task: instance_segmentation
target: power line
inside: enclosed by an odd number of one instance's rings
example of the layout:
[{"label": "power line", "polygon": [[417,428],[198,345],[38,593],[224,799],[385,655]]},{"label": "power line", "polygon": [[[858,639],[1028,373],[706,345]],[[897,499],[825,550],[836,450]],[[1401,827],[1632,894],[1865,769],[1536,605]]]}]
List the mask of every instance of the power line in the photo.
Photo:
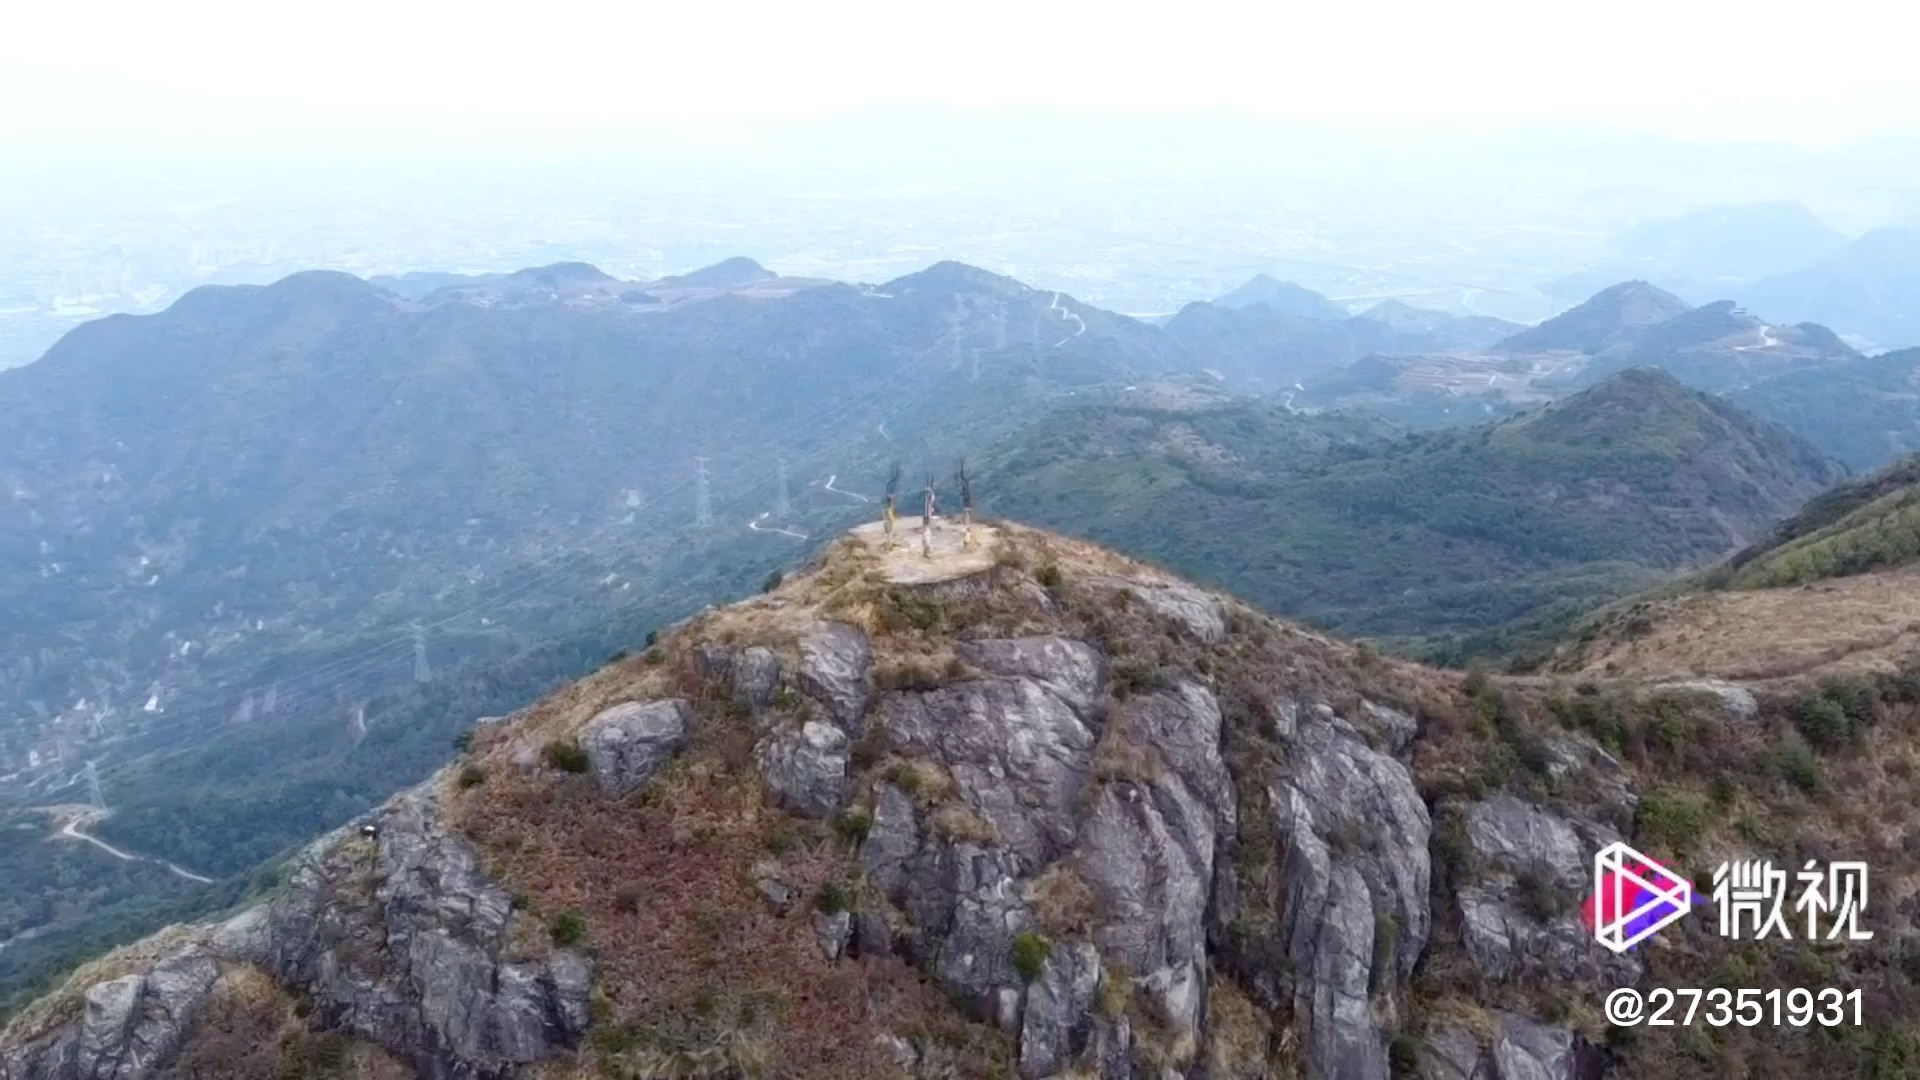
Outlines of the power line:
[{"label": "power line", "polygon": [[416,620],[412,625],[412,631],[414,654],[414,680],[419,683],[432,681],[432,670],[428,660],[424,627]]},{"label": "power line", "polygon": [[706,457],[695,457],[696,496],[695,527],[703,530],[711,527],[713,519],[711,504],[710,483]]}]

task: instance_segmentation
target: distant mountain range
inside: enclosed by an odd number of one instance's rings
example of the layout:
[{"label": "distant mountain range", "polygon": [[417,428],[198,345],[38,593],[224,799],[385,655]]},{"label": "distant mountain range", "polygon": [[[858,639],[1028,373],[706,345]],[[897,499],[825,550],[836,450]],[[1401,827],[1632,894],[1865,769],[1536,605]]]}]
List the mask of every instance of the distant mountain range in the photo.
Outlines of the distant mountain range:
[{"label": "distant mountain range", "polygon": [[1314,379],[1375,353],[1407,353],[1485,347],[1522,328],[1514,324],[1486,317],[1458,317],[1442,312],[1417,309],[1396,301],[1387,301],[1353,317],[1327,298],[1298,286],[1260,275],[1218,301],[1189,303],[1163,326],[1166,337],[1192,367],[1216,373],[1237,392],[1284,392],[1304,380]]},{"label": "distant mountain range", "polygon": [[1756,308],[1778,313],[1785,318],[1819,321],[1845,333],[1862,336],[1883,349],[1920,346],[1920,226],[1876,229],[1811,265],[1756,282],[1737,295]]},{"label": "distant mountain range", "polygon": [[1853,470],[1872,469],[1920,446],[1920,413],[1915,407],[1912,355],[1867,359],[1823,324],[1772,324],[1727,299],[1695,307],[1646,281],[1629,281],[1610,286],[1570,310],[1483,348],[1431,353],[1380,353],[1310,379],[1289,402],[1309,409],[1365,409],[1417,428],[1477,423],[1572,393],[1620,371],[1645,365],[1665,370],[1689,386],[1718,393],[1792,429]]},{"label": "distant mountain range", "polygon": [[1299,416],[1279,407],[1240,403],[1184,409],[1081,406],[1007,437],[986,456],[982,489],[992,512],[1042,522],[1163,562],[1179,572],[1243,592],[1265,606],[1347,633],[1427,640],[1481,632],[1556,605],[1583,605],[1642,586],[1664,573],[1723,555],[1765,534],[1772,522],[1844,475],[1808,442],[1649,368],[1626,371],[1561,401],[1492,425],[1409,435],[1359,415]]},{"label": "distant mountain range", "polygon": [[1596,354],[1651,326],[1689,311],[1693,305],[1644,281],[1635,280],[1608,287],[1574,308],[1500,341],[1494,349],[1508,353],[1568,351]]},{"label": "distant mountain range", "polygon": [[1920,236],[1920,226],[1882,227],[1850,240],[1796,202],[1710,207],[1677,217],[1647,222],[1612,238],[1617,257],[1546,284],[1545,292],[1564,303],[1572,303],[1615,281],[1632,278],[1651,283],[1689,305],[1730,297],[1788,322],[1815,322],[1879,350],[1920,346]]},{"label": "distant mountain range", "polygon": [[1260,304],[1279,316],[1322,321],[1340,321],[1351,313],[1322,294],[1290,282],[1281,281],[1261,272],[1242,285],[1211,302],[1218,307],[1238,309]]}]

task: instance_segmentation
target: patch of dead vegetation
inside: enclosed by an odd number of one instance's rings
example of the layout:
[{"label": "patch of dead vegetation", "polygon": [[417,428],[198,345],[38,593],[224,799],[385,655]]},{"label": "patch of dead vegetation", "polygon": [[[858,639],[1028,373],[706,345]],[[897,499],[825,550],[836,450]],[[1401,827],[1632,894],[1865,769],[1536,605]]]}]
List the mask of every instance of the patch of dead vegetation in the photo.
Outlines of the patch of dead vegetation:
[{"label": "patch of dead vegetation", "polygon": [[[918,971],[888,956],[829,962],[820,951],[808,914],[865,896],[843,827],[793,818],[768,805],[751,757],[753,721],[695,686],[696,721],[687,750],[643,793],[625,800],[607,798],[585,776],[503,769],[482,787],[451,794],[448,818],[486,853],[490,870],[525,902],[524,924],[542,928],[558,913],[578,913],[586,925],[584,944],[595,957],[595,1024],[578,1062],[544,1069],[549,1076],[729,1075],[837,1078],[896,1077],[900,1073],[882,1034],[925,1038],[957,1061],[958,1076],[990,1076],[1010,1066],[1011,1046],[1003,1036],[964,1019]],[[754,883],[771,871],[795,894],[795,909],[783,917],[773,911]],[[917,777],[919,793],[935,793],[951,783],[920,762],[883,765]]]},{"label": "patch of dead vegetation", "polygon": [[1710,591],[1636,602],[1609,613],[1585,637],[1548,665],[1557,674],[1668,680],[1701,677],[1762,681],[1883,673],[1902,669],[1920,661],[1920,566],[1825,580],[1807,585],[1766,589]]},{"label": "patch of dead vegetation", "polygon": [[286,1080],[309,1077],[337,1080],[405,1080],[415,1073],[375,1045],[340,1032],[319,1028],[305,1005],[280,988],[266,974],[248,965],[235,965],[224,972],[174,1065],[157,1075],[159,1080],[218,1077],[228,1080]]}]

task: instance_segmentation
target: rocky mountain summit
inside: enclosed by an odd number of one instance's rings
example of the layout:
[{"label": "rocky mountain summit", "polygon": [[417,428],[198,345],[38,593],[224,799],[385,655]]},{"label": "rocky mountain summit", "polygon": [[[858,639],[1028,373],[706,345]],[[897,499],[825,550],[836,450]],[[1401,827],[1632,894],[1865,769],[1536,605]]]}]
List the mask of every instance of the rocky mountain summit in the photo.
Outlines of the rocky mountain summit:
[{"label": "rocky mountain summit", "polygon": [[[1597,1020],[1604,991],[1642,979],[1703,981],[1727,953],[1706,931],[1683,927],[1656,950],[1618,958],[1592,942],[1576,915],[1594,849],[1618,838],[1681,857],[1718,845],[1692,784],[1739,767],[1776,733],[1767,704],[1734,715],[1721,695],[1680,687],[1556,687],[1423,670],[1273,620],[1241,604],[1089,545],[1023,527],[940,524],[930,557],[864,526],[759,598],[696,616],[518,714],[478,724],[457,762],[291,860],[276,891],[217,924],[178,928],[92,964],[0,1032],[4,1080],[316,1075],[463,1077],[1004,1077],[1568,1080],[1613,1076],[1724,1075],[1726,1055],[1772,1055],[1781,1070],[1906,1051],[1882,1020],[1821,1043],[1742,1028],[1729,1044],[1651,1029],[1632,1041]],[[1903,994],[1897,971],[1826,958],[1828,978]],[[1743,951],[1744,977],[1766,986],[1797,953]],[[1727,799],[1741,811],[1771,780],[1755,772]]]}]

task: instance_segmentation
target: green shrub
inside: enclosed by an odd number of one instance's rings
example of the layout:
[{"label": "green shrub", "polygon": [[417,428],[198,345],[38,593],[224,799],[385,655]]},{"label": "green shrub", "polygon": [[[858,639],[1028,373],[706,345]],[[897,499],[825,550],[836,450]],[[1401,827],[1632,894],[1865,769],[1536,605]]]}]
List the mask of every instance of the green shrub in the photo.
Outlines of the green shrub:
[{"label": "green shrub", "polygon": [[1635,835],[1653,845],[1659,845],[1677,853],[1685,853],[1705,830],[1709,822],[1709,813],[1700,799],[1680,793],[1655,791],[1644,796],[1636,814]]},{"label": "green shrub", "polygon": [[1802,695],[1793,708],[1793,723],[1807,743],[1818,750],[1830,751],[1838,748],[1848,741],[1852,732],[1852,725],[1845,708],[1841,703],[1819,693]]},{"label": "green shrub", "polygon": [[1419,1038],[1406,1033],[1396,1033],[1392,1039],[1389,1050],[1389,1061],[1392,1074],[1396,1076],[1412,1076],[1420,1074],[1420,1054],[1423,1044]]},{"label": "green shrub", "polygon": [[454,736],[452,743],[457,750],[463,753],[467,752],[471,749],[475,733],[469,730],[461,732]]},{"label": "green shrub", "polygon": [[629,650],[623,648],[617,650],[608,657],[606,663],[610,665],[618,663],[626,659],[631,655]]},{"label": "green shrub", "polygon": [[586,773],[590,766],[589,758],[583,748],[574,740],[551,740],[545,746],[543,752],[544,757],[549,766],[569,773]]},{"label": "green shrub", "polygon": [[1739,786],[1733,777],[1724,771],[1715,775],[1709,785],[1709,800],[1716,808],[1724,810],[1732,805],[1737,798],[1739,791]]},{"label": "green shrub", "polygon": [[857,890],[852,884],[845,882],[830,882],[817,894],[815,902],[818,910],[829,915],[853,911],[857,905]]},{"label": "green shrub", "polygon": [[1771,763],[1775,772],[1790,785],[1808,795],[1816,794],[1822,787],[1822,774],[1819,761],[1807,746],[1797,743],[1780,746],[1773,754]]},{"label": "green shrub", "polygon": [[1678,760],[1692,734],[1692,722],[1685,712],[1671,702],[1662,702],[1657,705],[1647,730],[1648,734],[1655,745],[1671,762]]},{"label": "green shrub", "polygon": [[458,778],[458,784],[463,789],[469,789],[480,785],[485,779],[484,771],[474,764],[467,764],[462,769]]},{"label": "green shrub", "polygon": [[943,605],[936,600],[903,590],[892,590],[887,595],[892,610],[914,628],[923,631],[934,629],[944,621],[945,613]]},{"label": "green shrub", "polygon": [[1012,960],[1016,970],[1026,982],[1031,982],[1038,978],[1042,972],[1051,950],[1051,943],[1046,936],[1032,931],[1025,931],[1015,937],[1012,948]]},{"label": "green shrub", "polygon": [[1397,970],[1397,953],[1400,925],[1397,918],[1393,914],[1383,913],[1376,916],[1370,970],[1369,992],[1377,992],[1392,985],[1396,978]]},{"label": "green shrub", "polygon": [[835,832],[850,845],[857,845],[865,840],[872,828],[873,820],[871,814],[862,809],[854,808],[841,813],[834,821]]},{"label": "green shrub", "polygon": [[553,917],[549,924],[549,932],[554,945],[564,948],[574,946],[584,940],[587,930],[586,918],[578,911],[569,910]]},{"label": "green shrub", "polygon": [[1061,588],[1064,582],[1064,576],[1058,564],[1048,564],[1040,569],[1036,576],[1037,581],[1044,587],[1050,590],[1057,590]]},{"label": "green shrub", "polygon": [[1166,680],[1160,668],[1153,662],[1135,658],[1123,658],[1113,662],[1111,668],[1112,693],[1117,700],[1124,700],[1136,694],[1150,692],[1163,688]]},{"label": "green shrub", "polygon": [[650,649],[658,644],[658,630],[649,630],[644,639],[644,647]]},{"label": "green shrub", "polygon": [[784,582],[784,573],[779,570],[773,570],[763,582],[761,592],[769,593],[777,589]]}]

